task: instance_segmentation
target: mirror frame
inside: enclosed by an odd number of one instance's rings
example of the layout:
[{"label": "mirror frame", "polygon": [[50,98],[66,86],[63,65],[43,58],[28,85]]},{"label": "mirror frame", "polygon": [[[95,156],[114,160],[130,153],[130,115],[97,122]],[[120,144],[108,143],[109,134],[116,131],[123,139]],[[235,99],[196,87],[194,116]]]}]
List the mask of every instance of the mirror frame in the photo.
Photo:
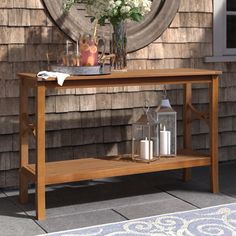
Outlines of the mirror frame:
[{"label": "mirror frame", "polygon": [[[127,25],[127,52],[133,52],[142,48],[148,45],[157,39],[168,27],[172,21],[176,14],[179,8],[180,0],[153,0],[151,12],[147,14],[142,22],[129,22]],[[90,22],[89,17],[85,17],[85,12],[83,6],[73,6],[69,12],[65,12],[63,8],[63,4],[64,0],[43,0],[44,6],[50,16],[58,27],[68,36],[75,41],[78,39],[80,34],[91,32],[93,26]],[[98,35],[101,35],[107,39],[110,37],[110,32],[109,27],[99,27],[98,31]]]}]

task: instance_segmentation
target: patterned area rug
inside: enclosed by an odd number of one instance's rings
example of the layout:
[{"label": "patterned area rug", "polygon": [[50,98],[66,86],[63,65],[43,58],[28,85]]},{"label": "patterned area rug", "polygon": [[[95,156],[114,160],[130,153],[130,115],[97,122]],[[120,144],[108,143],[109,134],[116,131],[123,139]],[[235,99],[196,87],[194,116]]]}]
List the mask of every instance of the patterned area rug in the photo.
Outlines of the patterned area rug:
[{"label": "patterned area rug", "polygon": [[134,235],[157,236],[211,236],[215,235],[220,236],[236,236],[236,203],[224,205],[201,209],[162,215],[149,217],[115,223],[106,224],[83,228],[60,232],[47,234],[47,236],[113,236],[117,235],[128,236]]}]

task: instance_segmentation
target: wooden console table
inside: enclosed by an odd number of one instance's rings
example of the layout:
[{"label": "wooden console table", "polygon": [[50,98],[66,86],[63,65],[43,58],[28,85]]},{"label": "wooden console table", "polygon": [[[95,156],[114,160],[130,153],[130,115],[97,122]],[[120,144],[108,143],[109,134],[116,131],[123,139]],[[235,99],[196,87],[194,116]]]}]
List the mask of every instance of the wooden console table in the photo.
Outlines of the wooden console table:
[{"label": "wooden console table", "polygon": [[[72,76],[66,79],[63,86],[59,86],[54,78],[50,78],[46,81],[37,79],[35,74],[25,73],[20,73],[19,76],[21,80],[20,85],[20,202],[25,204],[28,200],[28,183],[33,181],[36,185],[36,217],[39,221],[45,219],[45,186],[48,185],[76,181],[110,177],[175,169],[184,169],[183,178],[186,182],[190,177],[190,168],[200,166],[210,166],[211,174],[211,189],[214,193],[219,191],[218,176],[218,76],[222,72],[218,71],[191,69],[160,69],[156,70],[147,70],[131,71],[98,76]],[[111,158],[89,158],[45,163],[45,92],[47,88],[65,88],[122,86],[154,85],[155,84],[183,84],[184,91],[183,102],[184,109],[183,116],[184,153],[173,158],[163,158],[149,164],[123,161],[118,161]],[[202,155],[193,153],[191,139],[191,121],[196,118],[203,119],[209,124],[210,150],[209,155]],[[209,111],[205,113],[197,111],[192,104],[192,83],[205,83],[209,85]],[[28,123],[28,92],[30,88],[34,88],[36,92],[35,102],[36,110],[36,116],[35,124]],[[28,140],[30,132],[34,134],[36,141],[36,164],[29,164],[28,151]]]}]

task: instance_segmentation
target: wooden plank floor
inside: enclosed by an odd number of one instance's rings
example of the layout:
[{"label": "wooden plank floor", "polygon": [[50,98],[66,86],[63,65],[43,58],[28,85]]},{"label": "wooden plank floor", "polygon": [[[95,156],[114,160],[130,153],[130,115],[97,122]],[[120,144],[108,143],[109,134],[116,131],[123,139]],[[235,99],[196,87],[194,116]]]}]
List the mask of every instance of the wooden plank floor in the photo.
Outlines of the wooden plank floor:
[{"label": "wooden plank floor", "polygon": [[[52,184],[70,182],[76,181],[110,177],[144,173],[183,168],[193,167],[200,166],[206,166],[210,165],[210,158],[205,156],[188,156],[180,155],[176,157],[162,158],[154,162],[148,163],[135,162],[129,159],[109,158],[87,158],[75,160],[54,162],[50,162],[46,163],[46,185]],[[35,173],[35,165],[31,164],[25,168],[31,173]]]}]

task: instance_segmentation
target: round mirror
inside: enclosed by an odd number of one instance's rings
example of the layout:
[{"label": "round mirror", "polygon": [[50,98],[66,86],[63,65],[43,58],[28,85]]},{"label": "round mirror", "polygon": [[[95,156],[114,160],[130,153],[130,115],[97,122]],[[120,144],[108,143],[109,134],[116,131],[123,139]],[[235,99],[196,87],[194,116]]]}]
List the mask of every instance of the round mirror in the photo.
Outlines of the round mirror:
[{"label": "round mirror", "polygon": [[[146,15],[144,20],[140,22],[128,22],[127,29],[127,34],[128,40],[127,51],[132,52],[142,48],[146,46],[158,38],[169,25],[173,19],[179,7],[180,0],[153,0],[152,6],[152,10]],[[45,7],[48,11],[50,16],[54,20],[58,27],[72,39],[77,40],[81,34],[86,33],[92,32],[93,26],[90,21],[90,17],[86,13],[85,7],[81,4],[74,5],[69,12],[65,12],[63,8],[63,4],[64,0],[43,0]],[[98,34],[109,40],[110,34],[110,29],[109,25],[103,27],[99,27]]]}]

